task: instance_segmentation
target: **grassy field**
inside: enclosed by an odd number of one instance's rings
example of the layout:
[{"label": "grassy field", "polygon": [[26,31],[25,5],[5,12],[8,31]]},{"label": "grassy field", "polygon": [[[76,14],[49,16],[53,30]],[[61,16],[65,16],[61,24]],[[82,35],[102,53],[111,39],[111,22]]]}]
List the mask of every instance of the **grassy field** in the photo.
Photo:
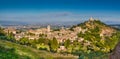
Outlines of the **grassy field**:
[{"label": "grassy field", "polygon": [[3,59],[77,59],[77,57],[70,55],[61,55],[61,54],[46,52],[48,51],[39,50],[26,46],[21,45],[7,41],[3,40],[0,40],[0,50],[1,48],[0,53],[0,57]]}]

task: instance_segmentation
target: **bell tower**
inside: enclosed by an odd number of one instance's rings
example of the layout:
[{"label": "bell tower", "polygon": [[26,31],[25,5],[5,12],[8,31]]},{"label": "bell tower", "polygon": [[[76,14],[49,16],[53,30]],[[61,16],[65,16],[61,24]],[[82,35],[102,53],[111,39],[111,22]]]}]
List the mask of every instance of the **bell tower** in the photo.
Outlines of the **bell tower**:
[{"label": "bell tower", "polygon": [[50,32],[51,28],[50,30],[50,25],[47,26],[47,31]]}]

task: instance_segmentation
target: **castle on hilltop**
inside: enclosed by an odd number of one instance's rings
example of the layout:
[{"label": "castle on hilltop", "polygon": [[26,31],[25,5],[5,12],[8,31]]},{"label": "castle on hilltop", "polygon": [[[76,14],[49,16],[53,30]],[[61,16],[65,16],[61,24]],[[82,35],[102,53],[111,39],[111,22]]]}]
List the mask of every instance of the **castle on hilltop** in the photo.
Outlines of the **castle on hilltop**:
[{"label": "castle on hilltop", "polygon": [[92,16],[89,20],[90,21],[94,21],[95,20]]}]

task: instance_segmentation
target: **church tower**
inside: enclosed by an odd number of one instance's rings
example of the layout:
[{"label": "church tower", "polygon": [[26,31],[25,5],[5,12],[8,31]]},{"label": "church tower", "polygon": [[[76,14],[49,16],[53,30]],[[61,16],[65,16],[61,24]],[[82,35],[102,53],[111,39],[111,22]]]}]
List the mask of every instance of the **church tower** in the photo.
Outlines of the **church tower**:
[{"label": "church tower", "polygon": [[50,32],[51,28],[50,30],[50,25],[47,26],[47,31]]}]

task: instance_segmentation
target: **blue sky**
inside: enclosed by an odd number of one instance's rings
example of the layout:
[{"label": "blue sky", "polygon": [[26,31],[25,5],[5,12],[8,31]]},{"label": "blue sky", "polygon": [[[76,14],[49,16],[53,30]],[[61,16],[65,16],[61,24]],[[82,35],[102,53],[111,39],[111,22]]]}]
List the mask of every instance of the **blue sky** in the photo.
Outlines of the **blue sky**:
[{"label": "blue sky", "polygon": [[92,17],[102,20],[104,22],[109,22],[120,23],[120,0],[0,0],[0,20],[13,21],[31,22],[35,22],[33,23],[39,22],[37,23],[42,22],[56,22],[63,21],[61,22],[70,21],[83,21],[87,20],[91,17]]}]

